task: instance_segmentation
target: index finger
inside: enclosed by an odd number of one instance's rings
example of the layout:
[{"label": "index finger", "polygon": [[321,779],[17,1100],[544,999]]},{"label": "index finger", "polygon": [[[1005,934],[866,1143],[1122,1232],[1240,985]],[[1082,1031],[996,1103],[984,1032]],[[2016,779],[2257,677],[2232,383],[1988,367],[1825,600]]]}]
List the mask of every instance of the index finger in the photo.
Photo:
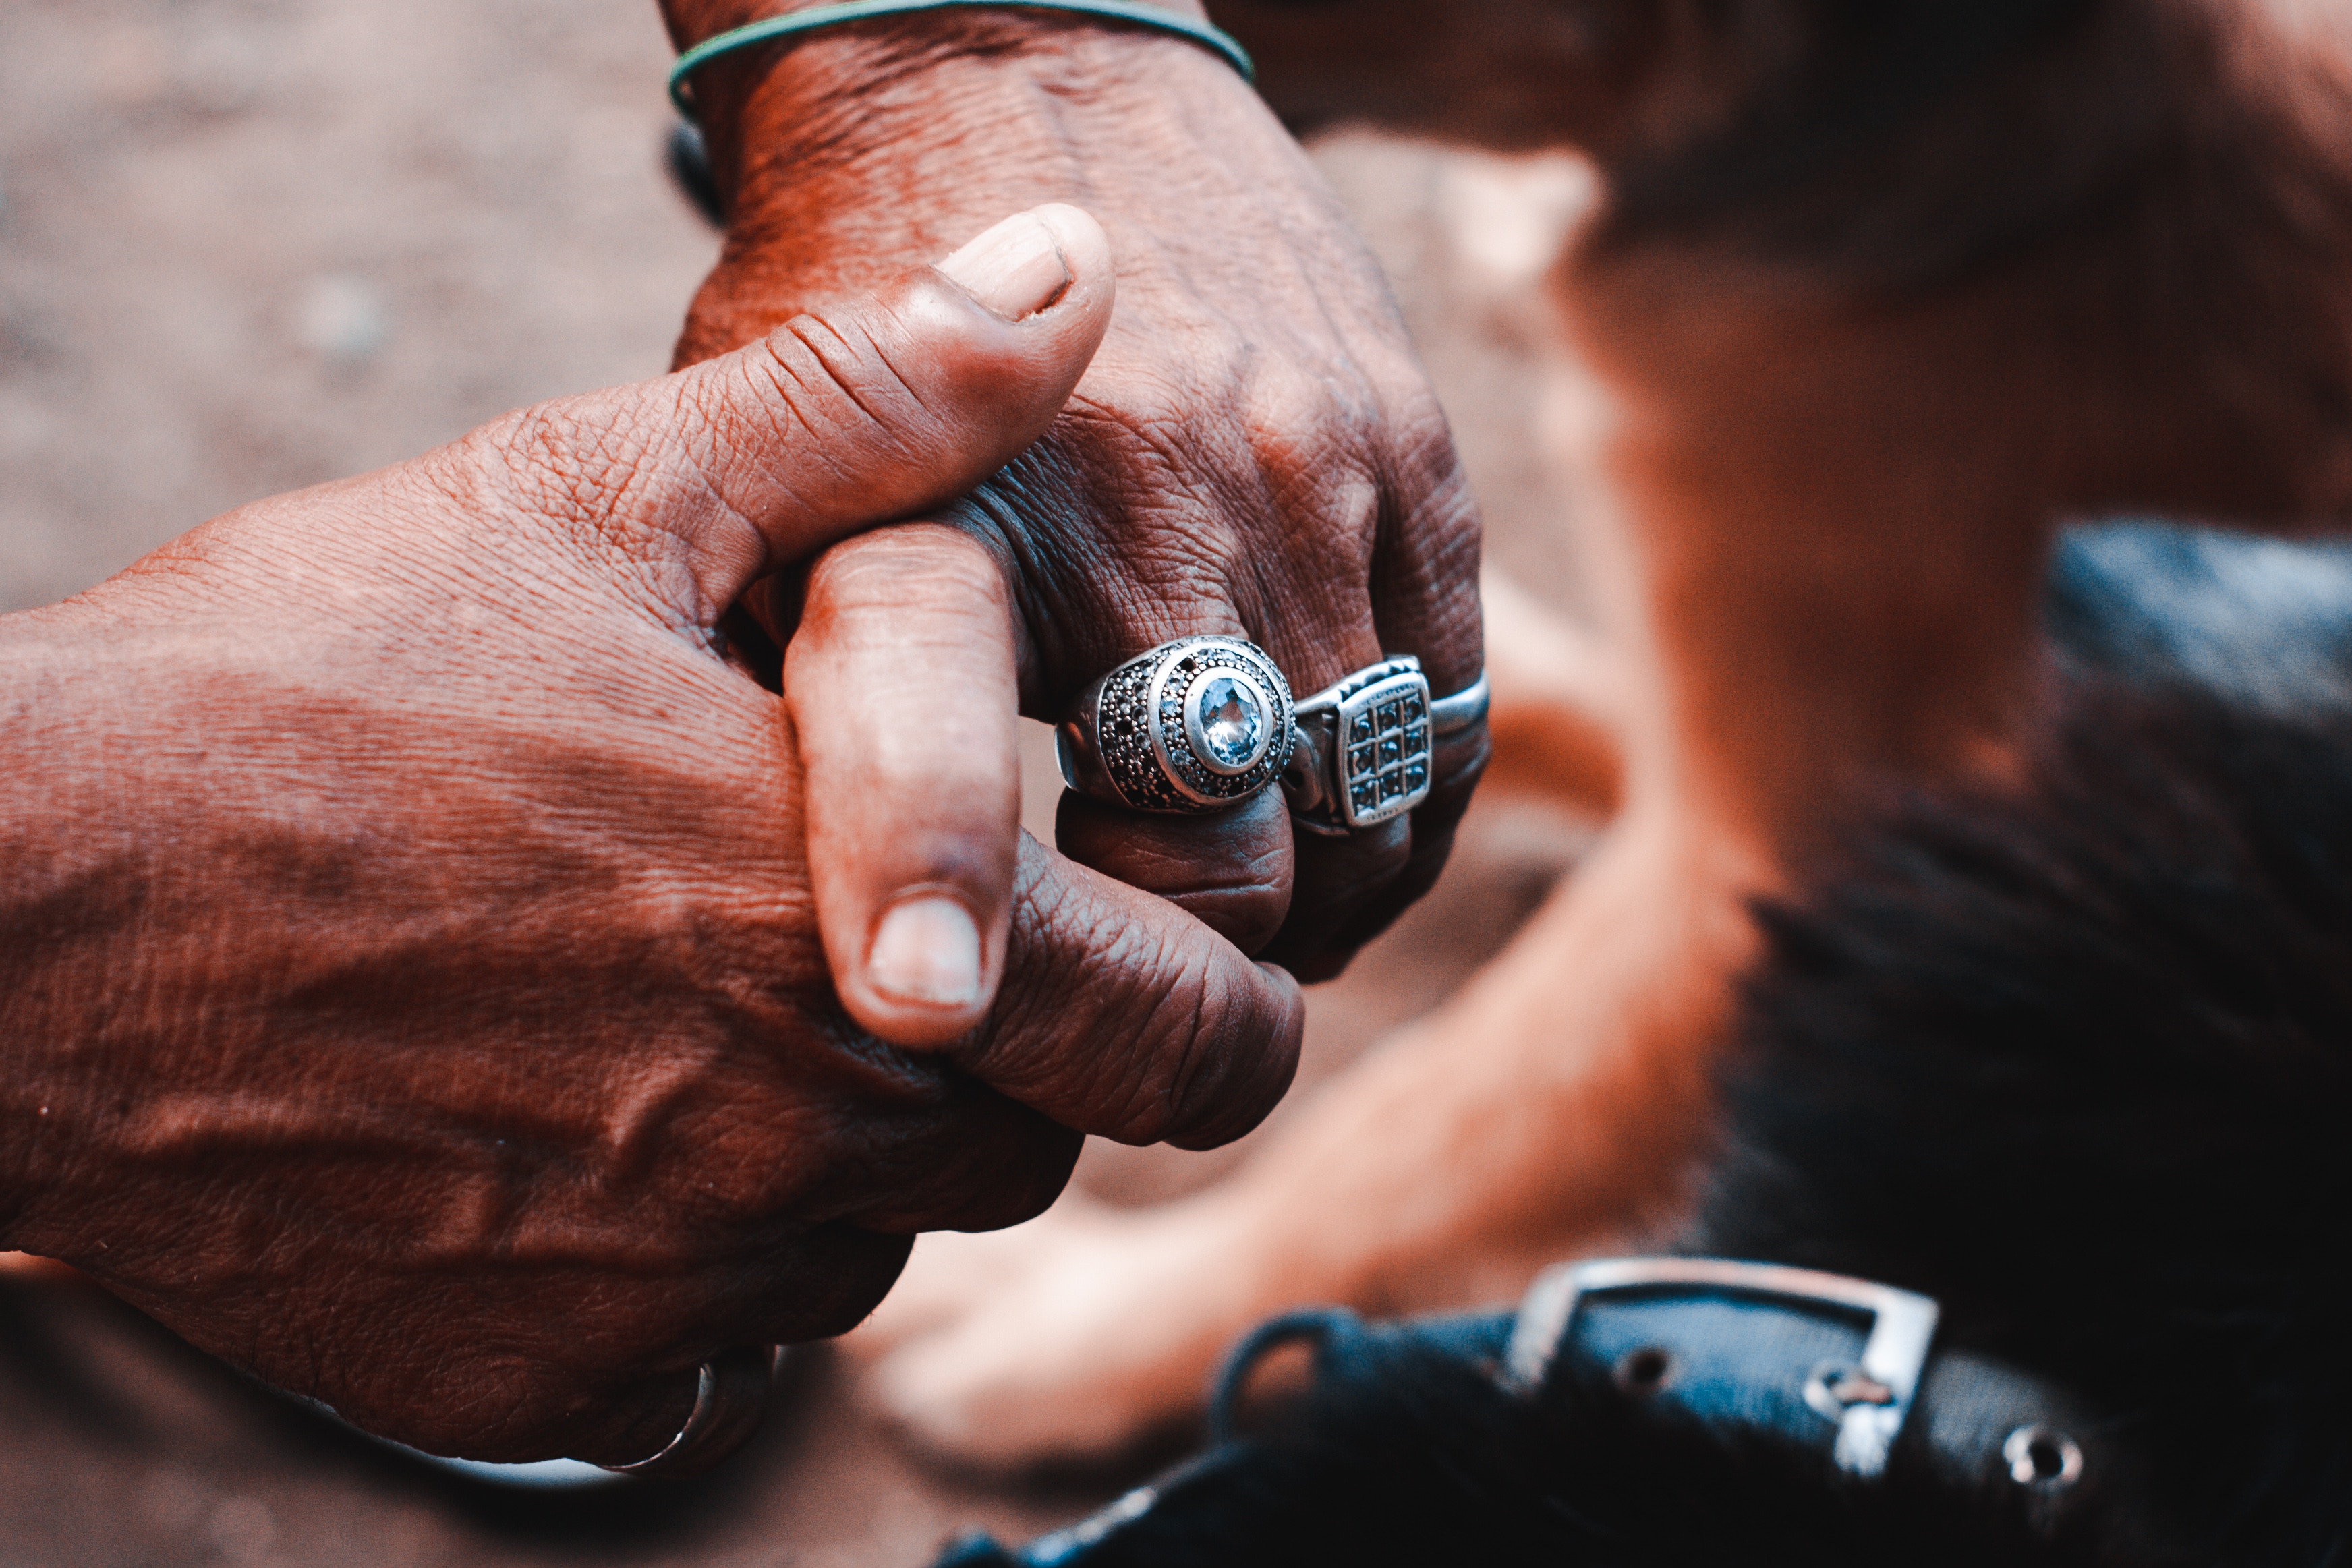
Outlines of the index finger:
[{"label": "index finger", "polygon": [[1186,912],[1056,854],[1022,835],[1006,971],[989,1025],[955,1053],[960,1066],[1000,1092],[1074,1128],[1133,1145],[1164,1141],[1186,1148],[1209,1148],[1237,1138],[1257,1124],[1286,1092],[1296,1071],[1304,1026],[1304,998],[1286,971],[1255,963]]}]

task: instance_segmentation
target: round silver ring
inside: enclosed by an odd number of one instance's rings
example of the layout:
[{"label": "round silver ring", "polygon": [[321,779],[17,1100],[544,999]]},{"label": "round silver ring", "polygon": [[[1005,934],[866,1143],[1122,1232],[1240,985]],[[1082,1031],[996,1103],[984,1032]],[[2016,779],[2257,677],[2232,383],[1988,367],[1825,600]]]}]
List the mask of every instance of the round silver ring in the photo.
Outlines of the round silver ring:
[{"label": "round silver ring", "polygon": [[782,1356],[782,1347],[763,1346],[733,1350],[698,1366],[696,1402],[677,1433],[657,1452],[640,1461],[601,1467],[617,1474],[636,1477],[679,1477],[705,1470],[741,1446],[761,1426],[776,1367]]},{"label": "round silver ring", "polygon": [[1056,731],[1056,752],[1064,780],[1073,789],[1141,810],[1163,813],[1201,813],[1224,810],[1254,796],[1284,775],[1295,740],[1294,706],[1288,684],[1272,659],[1255,644],[1237,637],[1201,636],[1171,641],[1118,665],[1082,693],[1071,716]]},{"label": "round silver ring", "polygon": [[1472,685],[1447,697],[1433,698],[1430,704],[1431,725],[1433,735],[1440,737],[1465,730],[1486,718],[1491,704],[1491,694],[1487,677],[1483,670]]},{"label": "round silver ring", "polygon": [[1307,831],[1332,837],[1373,828],[1411,811],[1427,800],[1435,783],[1434,749],[1437,739],[1472,728],[1486,718],[1490,698],[1486,674],[1450,697],[1433,698],[1417,657],[1402,653],[1364,667],[1295,705],[1298,735],[1283,785],[1296,822]]}]

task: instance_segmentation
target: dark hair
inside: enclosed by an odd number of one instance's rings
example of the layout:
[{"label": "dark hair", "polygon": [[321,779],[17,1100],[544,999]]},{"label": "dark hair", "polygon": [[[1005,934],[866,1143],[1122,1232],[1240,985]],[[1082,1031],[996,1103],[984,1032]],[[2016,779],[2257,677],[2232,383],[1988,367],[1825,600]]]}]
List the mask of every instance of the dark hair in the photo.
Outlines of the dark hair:
[{"label": "dark hair", "polygon": [[2343,1332],[2352,1265],[2352,721],[2263,716],[2185,685],[2148,694],[2094,676],[2075,683],[2018,789],[1895,801],[1796,902],[1762,910],[1768,956],[1750,985],[1746,1041],[1727,1095],[1730,1139],[1695,1241],[1706,1249],[1855,1271],[1936,1294],[1946,1305],[1947,1340],[1989,1350],[2067,1383],[2129,1424],[2179,1514],[2171,1531],[2187,1552],[2228,1562],[2326,1563],[2352,1531],[2352,1442],[2341,1412],[2352,1392],[2352,1347]]}]

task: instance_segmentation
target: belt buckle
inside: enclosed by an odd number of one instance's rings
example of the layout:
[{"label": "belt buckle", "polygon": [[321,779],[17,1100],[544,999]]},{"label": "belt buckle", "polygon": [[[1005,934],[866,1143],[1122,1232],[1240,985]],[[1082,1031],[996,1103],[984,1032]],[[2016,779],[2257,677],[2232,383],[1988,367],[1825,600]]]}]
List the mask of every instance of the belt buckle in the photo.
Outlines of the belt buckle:
[{"label": "belt buckle", "polygon": [[1580,1303],[1597,1297],[1617,1295],[1730,1295],[1797,1304],[1835,1316],[1868,1318],[1870,1323],[1859,1370],[1884,1396],[1850,1404],[1807,1390],[1808,1403],[1838,1423],[1833,1458],[1840,1469],[1861,1478],[1879,1476],[1913,1404],[1937,1323],[1939,1309],[1934,1299],[1868,1281],[1786,1266],[1693,1258],[1637,1258],[1557,1265],[1539,1274],[1522,1301],[1500,1375],[1506,1386],[1526,1396],[1542,1385],[1569,1334]]}]

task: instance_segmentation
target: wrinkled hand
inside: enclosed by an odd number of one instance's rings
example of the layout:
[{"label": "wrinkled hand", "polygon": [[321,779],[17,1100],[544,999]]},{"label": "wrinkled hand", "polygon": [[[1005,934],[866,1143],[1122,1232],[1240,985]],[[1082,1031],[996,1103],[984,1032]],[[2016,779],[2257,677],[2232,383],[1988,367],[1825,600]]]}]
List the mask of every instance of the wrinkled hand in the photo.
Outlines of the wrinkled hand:
[{"label": "wrinkled hand", "polygon": [[[1022,711],[1057,721],[1084,685],[1128,656],[1182,634],[1242,633],[1268,649],[1302,697],[1392,651],[1420,655],[1438,695],[1465,688],[1480,673],[1476,514],[1449,437],[1378,268],[1302,154],[1229,66],[1192,43],[1132,28],[1032,11],[984,9],[883,18],[723,58],[693,82],[730,223],[723,257],[698,298],[678,351],[687,363],[754,338],[802,306],[962,239],[1006,204],[1076,201],[1103,219],[1119,259],[1121,304],[1104,347],[1050,434],[951,514],[957,536],[871,537],[834,554],[805,588],[754,593],[764,624],[791,645],[784,682],[812,769],[811,855],[828,950],[845,998],[866,1027],[906,1043],[946,1038],[977,1014],[993,977],[985,972],[913,998],[873,974],[887,917],[917,890],[935,893],[943,944],[961,908],[987,932],[1008,896],[998,841],[1013,807],[1010,775],[983,779],[928,737],[954,704],[937,684],[965,664],[998,665],[1007,596]],[[1246,948],[1312,979],[1328,975],[1433,881],[1486,752],[1483,730],[1440,743],[1435,794],[1412,819],[1342,841],[1294,834],[1278,792],[1218,818],[1152,818],[1066,796],[1056,833],[1064,852],[1133,884],[1168,894]],[[664,0],[681,46],[791,5],[763,0]],[[907,620],[890,585],[909,571],[954,577],[964,593]],[[990,715],[990,753],[1011,745],[1012,716]]]},{"label": "wrinkled hand", "polygon": [[[928,270],[676,377],[520,412],[419,461],[230,513],[74,601],[0,622],[0,1244],[70,1260],[202,1346],[407,1443],[488,1458],[641,1459],[679,1429],[698,1363],[723,1350],[841,1332],[884,1294],[919,1229],[1003,1226],[1043,1208],[1066,1180],[1082,1131],[1205,1145],[1245,1131],[1286,1086],[1301,1025],[1296,989],[1174,909],[1024,841],[1013,865],[1001,994],[986,1023],[943,1051],[915,1056],[877,1043],[840,1014],[813,926],[795,739],[784,706],[728,661],[714,628],[746,586],[863,526],[931,507],[995,469],[1047,425],[1100,339],[1113,290],[1103,237],[1081,214],[1016,218],[996,265],[956,272],[1000,316]],[[896,591],[916,605],[933,591],[919,562]]]}]

